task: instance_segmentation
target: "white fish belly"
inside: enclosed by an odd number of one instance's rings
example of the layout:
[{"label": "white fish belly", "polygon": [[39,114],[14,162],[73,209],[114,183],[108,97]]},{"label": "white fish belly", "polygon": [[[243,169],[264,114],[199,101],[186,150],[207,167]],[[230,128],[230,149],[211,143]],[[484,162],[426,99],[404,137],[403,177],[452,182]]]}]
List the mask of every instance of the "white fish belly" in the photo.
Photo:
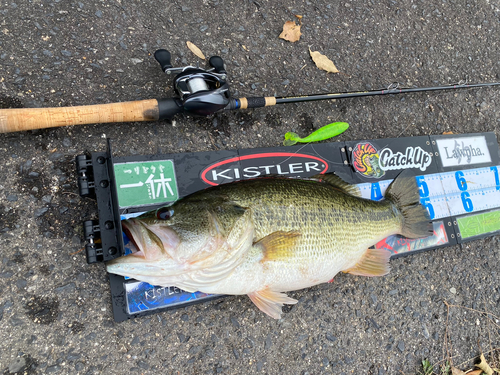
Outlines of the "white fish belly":
[{"label": "white fish belly", "polygon": [[397,232],[397,228],[387,228],[385,232],[372,235],[360,235],[354,238],[348,243],[343,241],[335,246],[324,249],[315,248],[305,244],[300,244],[289,258],[274,260],[265,260],[261,248],[253,248],[246,254],[244,262],[240,265],[225,279],[207,289],[201,290],[208,293],[233,294],[246,294],[265,289],[282,292],[302,289],[330,281],[338,272],[347,270],[355,266],[369,247],[386,237]]}]

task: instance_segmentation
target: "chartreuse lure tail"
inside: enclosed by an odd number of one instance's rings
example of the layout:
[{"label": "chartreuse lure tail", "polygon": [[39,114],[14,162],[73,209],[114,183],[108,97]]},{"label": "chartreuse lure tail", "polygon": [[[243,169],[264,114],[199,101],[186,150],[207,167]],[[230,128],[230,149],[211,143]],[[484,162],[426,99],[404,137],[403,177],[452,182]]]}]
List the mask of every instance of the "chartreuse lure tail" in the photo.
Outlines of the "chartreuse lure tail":
[{"label": "chartreuse lure tail", "polygon": [[324,126],[315,131],[308,136],[304,138],[299,137],[296,133],[290,132],[285,133],[285,139],[283,143],[286,146],[290,146],[295,144],[299,142],[304,143],[316,142],[328,139],[336,136],[342,133],[348,129],[349,125],[345,122],[336,122]]}]

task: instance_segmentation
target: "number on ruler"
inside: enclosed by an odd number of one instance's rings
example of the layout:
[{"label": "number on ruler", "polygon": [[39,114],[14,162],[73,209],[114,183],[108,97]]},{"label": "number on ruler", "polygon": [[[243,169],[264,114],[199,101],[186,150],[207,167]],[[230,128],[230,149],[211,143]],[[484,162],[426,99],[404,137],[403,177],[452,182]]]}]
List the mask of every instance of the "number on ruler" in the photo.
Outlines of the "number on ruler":
[{"label": "number on ruler", "polygon": [[461,192],[462,190],[461,197],[462,203],[464,208],[466,212],[472,212],[473,210],[473,204],[470,198],[470,193],[467,192],[467,182],[462,171],[457,171],[456,173],[455,171],[455,176],[458,187]]},{"label": "number on ruler", "polygon": [[382,193],[381,192],[380,184],[377,182],[371,184],[371,200],[373,200],[377,201],[382,199],[383,197]]},{"label": "number on ruler", "polygon": [[421,198],[420,201],[422,205],[426,208],[429,214],[431,221],[435,216],[435,212],[433,207],[430,201],[429,194],[429,189],[424,176],[416,176],[416,182],[419,189],[419,194]]},{"label": "number on ruler", "polygon": [[427,184],[425,181],[425,177],[423,176],[416,176],[416,178],[417,186],[419,187],[419,191],[420,197],[424,198],[429,196],[429,192]]},{"label": "number on ruler", "polygon": [[498,170],[496,166],[492,166],[491,168],[490,166],[490,171],[491,169],[494,173],[495,178],[496,190],[500,190],[500,182]]},{"label": "number on ruler", "polygon": [[473,210],[473,204],[470,198],[470,193],[464,191],[464,192],[461,193],[461,197],[464,208],[466,212],[472,212]]},{"label": "number on ruler", "polygon": [[434,219],[435,215],[435,212],[433,207],[430,201],[430,199],[429,197],[425,197],[420,199],[421,204],[426,208],[429,214],[431,220]]},{"label": "number on ruler", "polygon": [[464,177],[464,173],[461,171],[457,171],[455,174],[456,181],[459,189],[461,191],[466,191],[467,189],[467,182],[465,178]]}]

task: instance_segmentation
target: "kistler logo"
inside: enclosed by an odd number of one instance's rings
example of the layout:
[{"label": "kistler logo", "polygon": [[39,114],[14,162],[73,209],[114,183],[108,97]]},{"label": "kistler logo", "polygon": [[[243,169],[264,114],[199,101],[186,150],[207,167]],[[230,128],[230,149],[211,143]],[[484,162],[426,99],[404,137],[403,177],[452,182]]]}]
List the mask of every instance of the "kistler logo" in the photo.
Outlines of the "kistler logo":
[{"label": "kistler logo", "polygon": [[[268,175],[278,175],[290,177],[298,177],[307,174],[325,174],[329,167],[328,163],[320,157],[304,154],[284,152],[272,152],[270,153],[264,153],[245,155],[224,160],[213,164],[204,169],[201,174],[201,179],[207,184],[213,186],[232,181],[262,177]],[[240,161],[252,161],[251,165],[241,167]]]}]

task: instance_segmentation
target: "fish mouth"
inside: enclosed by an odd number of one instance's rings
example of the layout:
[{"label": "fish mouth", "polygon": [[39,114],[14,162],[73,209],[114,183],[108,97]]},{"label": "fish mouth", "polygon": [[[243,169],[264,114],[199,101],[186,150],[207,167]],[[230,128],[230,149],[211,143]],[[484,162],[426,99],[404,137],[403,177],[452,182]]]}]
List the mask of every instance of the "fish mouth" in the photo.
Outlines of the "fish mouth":
[{"label": "fish mouth", "polygon": [[139,258],[143,258],[146,259],[145,245],[141,231],[141,222],[133,219],[130,219],[122,221],[122,230],[126,235],[137,251],[132,253],[126,256],[131,256]]},{"label": "fish mouth", "polygon": [[[177,237],[173,231],[168,228],[161,228],[146,224],[140,220],[134,218],[122,221],[122,230],[137,250],[128,255],[117,258],[107,262],[106,267],[108,272],[124,276],[134,277],[143,274],[148,274],[155,269],[154,264],[168,256],[166,246],[172,246],[173,240]],[[165,239],[166,243],[157,235],[166,230]]]},{"label": "fish mouth", "polygon": [[163,273],[169,274],[175,273],[177,265],[172,259],[172,255],[180,243],[180,239],[176,232],[168,226],[146,223],[142,220],[138,219],[129,219],[122,221],[122,229],[137,250],[131,254],[114,259],[106,263],[106,269],[110,273],[133,278],[137,280],[145,281],[155,285],[159,285],[167,282],[163,276],[157,276]]},{"label": "fish mouth", "polygon": [[139,257],[143,257],[148,260],[155,260],[165,256],[170,257],[173,250],[175,250],[179,244],[180,240],[178,234],[170,227],[166,225],[151,224],[139,219],[130,219],[122,221],[122,227],[124,232],[135,246],[138,251],[132,255]]},{"label": "fish mouth", "polygon": [[147,267],[150,262],[146,256],[148,253],[145,241],[145,236],[148,235],[147,230],[140,222],[132,219],[122,221],[122,230],[126,235],[137,251],[133,252],[132,253],[112,260],[106,263],[106,268],[108,272],[124,276],[133,277],[142,273],[144,268]]}]

